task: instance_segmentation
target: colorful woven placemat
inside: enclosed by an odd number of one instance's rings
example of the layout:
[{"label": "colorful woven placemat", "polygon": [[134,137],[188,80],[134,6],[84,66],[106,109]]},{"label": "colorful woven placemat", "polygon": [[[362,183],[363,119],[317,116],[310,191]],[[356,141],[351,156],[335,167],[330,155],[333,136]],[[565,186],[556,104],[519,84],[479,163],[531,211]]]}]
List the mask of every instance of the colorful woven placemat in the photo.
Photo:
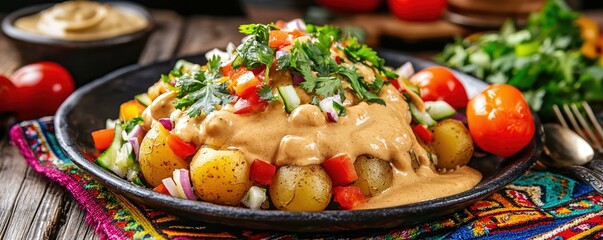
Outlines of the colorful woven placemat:
[{"label": "colorful woven placemat", "polygon": [[590,186],[567,177],[549,172],[529,172],[501,190],[461,211],[439,219],[415,226],[396,229],[378,230],[349,233],[327,234],[293,234],[242,229],[181,219],[166,213],[135,204],[122,196],[109,191],[77,167],[66,156],[57,144],[54,134],[52,117],[23,122],[12,127],[10,133],[12,143],[17,146],[33,169],[65,187],[74,197],[86,213],[87,220],[101,234],[109,239],[190,239],[213,238],[289,239],[306,238],[360,238],[383,239],[466,239],[473,238],[496,239],[603,239],[603,196],[593,191]]}]

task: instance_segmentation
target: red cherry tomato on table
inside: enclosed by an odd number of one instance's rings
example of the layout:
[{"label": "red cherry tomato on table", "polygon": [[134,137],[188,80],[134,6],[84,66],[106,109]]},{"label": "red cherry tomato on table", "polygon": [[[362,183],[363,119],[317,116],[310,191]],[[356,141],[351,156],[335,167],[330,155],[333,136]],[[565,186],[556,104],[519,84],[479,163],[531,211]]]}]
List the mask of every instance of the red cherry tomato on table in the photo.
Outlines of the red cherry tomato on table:
[{"label": "red cherry tomato on table", "polygon": [[323,6],[336,11],[353,12],[371,12],[377,9],[381,4],[381,0],[351,0],[353,1],[345,0],[316,0],[316,2]]},{"label": "red cherry tomato on table", "polygon": [[495,84],[490,86],[469,101],[466,112],[469,129],[473,139],[478,146],[485,151],[494,154],[505,157],[511,156],[519,151],[530,142],[535,132],[534,120],[529,107],[522,94],[518,89],[510,85],[504,84]]},{"label": "red cherry tomato on table", "polygon": [[15,110],[16,104],[14,101],[16,100],[15,90],[16,88],[9,78],[3,75],[0,75],[0,112],[11,112]]},{"label": "red cherry tomato on table", "polygon": [[388,0],[388,5],[391,12],[400,19],[406,21],[419,21],[423,22],[428,21],[434,21],[440,19],[442,13],[446,6],[446,0]]},{"label": "red cherry tomato on table", "polygon": [[467,94],[463,85],[456,77],[452,71],[445,67],[439,66],[432,66],[424,69],[411,76],[410,81],[420,88],[421,98],[426,101],[431,101],[442,100],[447,102],[455,109],[466,107],[468,100]]},{"label": "red cherry tomato on table", "polygon": [[11,80],[15,87],[16,103],[16,111],[18,119],[30,119],[50,115],[54,115],[60,105],[74,90],[74,83],[72,78],[68,71],[58,64],[51,62],[39,62],[24,66],[16,70],[10,77]]}]

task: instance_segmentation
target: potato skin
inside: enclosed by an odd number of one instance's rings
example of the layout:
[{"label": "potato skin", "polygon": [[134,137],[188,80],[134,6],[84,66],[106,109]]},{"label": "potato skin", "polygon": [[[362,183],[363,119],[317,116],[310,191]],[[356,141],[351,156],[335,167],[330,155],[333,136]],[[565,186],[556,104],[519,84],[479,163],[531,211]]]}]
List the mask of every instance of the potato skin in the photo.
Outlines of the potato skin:
[{"label": "potato skin", "polygon": [[269,191],[271,199],[276,208],[280,210],[293,211],[321,211],[325,209],[331,200],[332,191],[331,181],[324,169],[319,165],[312,165],[300,166],[288,165],[279,167],[276,173],[273,182],[270,186]]},{"label": "potato skin", "polygon": [[353,185],[359,187],[365,197],[374,197],[393,185],[393,170],[391,164],[388,162],[371,156],[363,155],[355,159],[354,166],[359,177]]},{"label": "potato skin", "polygon": [[437,162],[436,167],[439,168],[453,169],[457,166],[464,166],[470,161],[473,154],[474,148],[473,141],[469,132],[463,123],[457,120],[451,119],[446,119],[437,123],[433,130],[433,141],[432,145],[436,155],[437,155]]},{"label": "potato skin", "polygon": [[202,148],[193,158],[190,167],[191,180],[195,191],[201,199],[201,200],[218,204],[237,206],[239,205],[247,190],[253,185],[249,177],[249,171],[250,165],[242,153],[238,151],[222,150],[214,150],[210,148]]},{"label": "potato skin", "polygon": [[142,175],[147,183],[154,187],[160,185],[163,178],[171,177],[175,169],[184,169],[188,168],[189,163],[173,153],[167,142],[167,139],[170,133],[159,123],[155,123],[143,139],[141,143],[140,150],[139,162]]}]

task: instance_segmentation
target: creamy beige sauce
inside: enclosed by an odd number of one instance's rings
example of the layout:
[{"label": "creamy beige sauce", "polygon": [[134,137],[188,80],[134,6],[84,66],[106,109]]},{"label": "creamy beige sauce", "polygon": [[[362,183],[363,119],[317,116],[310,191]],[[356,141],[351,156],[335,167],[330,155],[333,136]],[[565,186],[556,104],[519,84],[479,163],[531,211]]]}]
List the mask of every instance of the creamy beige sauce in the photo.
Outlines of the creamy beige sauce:
[{"label": "creamy beige sauce", "polygon": [[20,18],[15,21],[15,26],[23,30],[41,35],[59,39],[80,41],[104,39],[127,34],[143,29],[148,26],[149,23],[146,18],[135,12],[127,12],[109,5],[90,1],[68,1],[53,6],[36,14]]},{"label": "creamy beige sauce", "polygon": [[[281,102],[272,102],[265,111],[251,114],[235,114],[229,105],[204,117],[190,118],[180,110],[175,110],[171,104],[176,96],[172,93],[166,93],[154,100],[145,116],[156,120],[168,116],[175,121],[175,128],[171,131],[184,141],[193,142],[198,146],[209,146],[216,149],[235,149],[242,152],[248,161],[259,159],[270,162],[277,166],[319,164],[324,160],[341,153],[346,153],[353,159],[365,154],[371,155],[380,159],[391,161],[395,169],[392,187],[377,196],[370,198],[362,208],[378,208],[405,204],[452,195],[470,189],[480,181],[481,176],[479,172],[468,167],[462,167],[451,173],[440,174],[436,171],[425,150],[418,142],[410,126],[411,118],[406,100],[393,86],[383,86],[379,96],[386,102],[386,106],[361,102],[355,105],[350,102],[346,103],[346,116],[339,118],[338,122],[328,122],[323,112],[315,105],[303,104],[294,109],[290,114],[286,113]],[[413,169],[411,152],[417,157],[420,166]],[[274,84],[287,84],[289,80]]]}]

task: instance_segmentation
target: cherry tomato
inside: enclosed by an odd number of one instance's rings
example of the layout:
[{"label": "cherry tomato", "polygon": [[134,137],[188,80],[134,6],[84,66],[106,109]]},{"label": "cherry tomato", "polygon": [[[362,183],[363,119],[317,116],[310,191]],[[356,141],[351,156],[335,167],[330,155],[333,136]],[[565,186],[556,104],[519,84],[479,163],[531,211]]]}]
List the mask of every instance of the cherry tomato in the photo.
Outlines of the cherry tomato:
[{"label": "cherry tomato", "polygon": [[468,101],[467,94],[462,84],[448,68],[440,66],[434,66],[426,68],[411,76],[410,81],[415,84],[420,88],[421,98],[426,101],[431,101],[442,100],[447,102],[455,109],[466,107]]},{"label": "cherry tomato", "polygon": [[534,120],[529,107],[522,94],[518,89],[510,85],[504,84],[494,84],[489,87],[471,99],[468,104],[466,112],[469,129],[475,143],[482,149],[490,153],[505,157],[511,156],[519,151],[529,143],[534,135],[535,131]]},{"label": "cherry tomato", "polygon": [[446,6],[446,0],[388,0],[388,5],[391,12],[400,19],[406,21],[418,21],[422,22],[429,21],[434,21],[440,19],[442,13]]},{"label": "cherry tomato", "polygon": [[318,3],[323,6],[336,11],[351,12],[371,12],[377,9],[381,4],[381,0],[355,0],[351,1],[347,0],[317,0]]},{"label": "cherry tomato", "polygon": [[3,75],[0,75],[0,112],[10,112],[15,110],[16,106],[15,99],[16,101],[16,93],[15,95],[16,88],[9,78]]},{"label": "cherry tomato", "polygon": [[68,71],[58,64],[51,62],[39,62],[24,66],[18,69],[11,75],[10,79],[16,88],[16,92],[18,96],[16,101],[18,107],[16,110],[18,119],[30,119],[50,115],[54,115],[60,105],[74,90],[74,83],[72,78]]}]

